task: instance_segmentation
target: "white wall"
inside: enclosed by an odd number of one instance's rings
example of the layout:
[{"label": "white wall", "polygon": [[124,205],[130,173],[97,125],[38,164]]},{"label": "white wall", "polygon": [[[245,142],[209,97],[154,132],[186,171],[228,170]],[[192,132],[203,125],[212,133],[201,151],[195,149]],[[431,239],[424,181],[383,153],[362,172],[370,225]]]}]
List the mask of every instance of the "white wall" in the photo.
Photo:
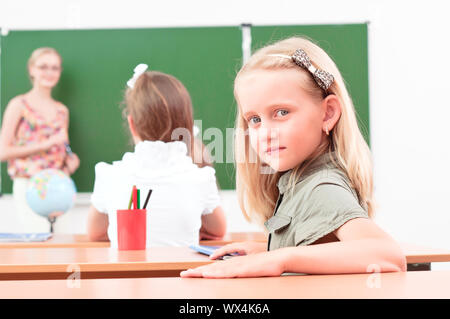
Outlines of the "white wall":
[{"label": "white wall", "polygon": [[[257,25],[305,24],[370,22],[369,32],[370,111],[371,139],[375,168],[375,192],[379,207],[376,221],[397,240],[437,247],[450,248],[450,215],[447,200],[450,196],[450,191],[447,183],[450,179],[450,156],[448,124],[450,105],[447,95],[450,68],[448,36],[449,22],[446,1],[369,1],[355,0],[339,1],[331,0],[311,1],[279,0],[239,1],[235,0],[219,1],[147,1],[129,0],[125,2],[97,1],[26,1],[22,0],[8,1],[0,0],[0,26],[16,29],[108,28],[179,26],[192,26],[239,25],[244,22]],[[236,203],[229,203],[229,208],[237,209]],[[235,198],[230,194],[229,198],[232,202]],[[234,222],[234,218],[231,227],[238,227]]]}]

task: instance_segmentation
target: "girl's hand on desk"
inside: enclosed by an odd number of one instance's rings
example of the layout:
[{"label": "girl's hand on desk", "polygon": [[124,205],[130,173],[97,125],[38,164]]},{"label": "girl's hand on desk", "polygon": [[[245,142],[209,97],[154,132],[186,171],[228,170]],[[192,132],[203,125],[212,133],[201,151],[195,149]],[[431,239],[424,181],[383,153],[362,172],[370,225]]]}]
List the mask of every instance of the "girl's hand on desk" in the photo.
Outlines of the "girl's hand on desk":
[{"label": "girl's hand on desk", "polygon": [[180,273],[180,277],[193,277],[216,278],[252,277],[280,276],[284,271],[282,262],[276,261],[277,257],[276,251],[264,252],[250,255],[233,257],[229,259],[198,267],[194,269],[189,269]]},{"label": "girl's hand on desk", "polygon": [[210,255],[210,259],[216,259],[224,255],[236,253],[240,255],[248,255],[266,251],[267,249],[267,244],[265,243],[248,241],[246,242],[241,242],[228,244],[218,249],[212,254]]}]

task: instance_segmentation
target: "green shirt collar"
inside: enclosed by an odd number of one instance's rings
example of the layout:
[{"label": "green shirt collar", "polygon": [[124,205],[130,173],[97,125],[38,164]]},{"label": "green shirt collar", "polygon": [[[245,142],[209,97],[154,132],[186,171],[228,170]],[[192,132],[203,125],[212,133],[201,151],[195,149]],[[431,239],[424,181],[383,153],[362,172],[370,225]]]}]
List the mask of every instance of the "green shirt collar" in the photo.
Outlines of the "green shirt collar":
[{"label": "green shirt collar", "polygon": [[[307,176],[327,166],[337,167],[332,161],[332,157],[336,162],[336,156],[335,152],[328,153],[328,152],[319,156],[314,162],[309,165],[300,177],[296,182],[297,183],[304,179]],[[283,174],[279,179],[277,186],[278,186],[279,192],[281,194],[285,193],[289,187],[289,180],[293,172],[293,168]]]}]

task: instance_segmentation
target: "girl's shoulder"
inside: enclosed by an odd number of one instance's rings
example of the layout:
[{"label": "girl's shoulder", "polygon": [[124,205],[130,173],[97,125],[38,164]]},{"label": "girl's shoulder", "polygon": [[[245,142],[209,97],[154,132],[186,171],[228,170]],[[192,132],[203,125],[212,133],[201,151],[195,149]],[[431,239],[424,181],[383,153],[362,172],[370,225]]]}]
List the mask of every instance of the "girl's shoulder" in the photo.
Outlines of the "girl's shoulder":
[{"label": "girl's shoulder", "polygon": [[344,198],[351,201],[358,200],[358,196],[356,191],[353,187],[345,171],[339,168],[335,167],[333,168],[329,168],[322,170],[316,174],[310,184],[308,197],[313,198],[317,199],[324,198],[328,200],[331,197],[337,197]]},{"label": "girl's shoulder", "polygon": [[295,187],[292,192],[288,192],[285,205],[288,211],[295,212],[296,215],[306,217],[311,212],[315,212],[322,216],[326,219],[332,213],[358,212],[365,216],[366,213],[360,205],[357,193],[351,186],[350,182],[345,172],[337,168],[327,168],[311,175]]},{"label": "girl's shoulder", "polygon": [[354,193],[354,192],[349,179],[346,174],[342,169],[335,167],[328,167],[317,171],[309,175],[300,182],[296,184],[292,192],[293,197],[310,198],[318,194],[323,194],[322,190],[325,188],[329,191],[338,188],[338,190],[344,189],[350,193]]},{"label": "girl's shoulder", "polygon": [[56,101],[56,103],[58,110],[68,113],[69,111],[68,112],[68,107],[62,103],[58,101]]},{"label": "girl's shoulder", "polygon": [[350,180],[347,175],[346,172],[339,168],[335,167],[327,167],[327,168],[320,171],[318,173],[315,179],[315,180],[317,184],[328,183],[335,184],[343,186],[350,186]]},{"label": "girl's shoulder", "polygon": [[69,110],[67,106],[62,103],[58,101],[55,101],[55,103],[57,111],[58,112],[65,116],[68,116],[69,114]]}]

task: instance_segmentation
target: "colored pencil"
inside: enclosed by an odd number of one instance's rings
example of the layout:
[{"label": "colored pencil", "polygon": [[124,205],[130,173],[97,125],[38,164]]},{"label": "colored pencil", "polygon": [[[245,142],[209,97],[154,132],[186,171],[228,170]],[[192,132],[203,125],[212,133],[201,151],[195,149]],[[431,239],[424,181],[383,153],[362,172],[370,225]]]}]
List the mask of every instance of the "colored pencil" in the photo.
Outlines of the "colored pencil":
[{"label": "colored pencil", "polygon": [[137,189],[135,185],[133,187],[133,209],[137,209]]},{"label": "colored pencil", "polygon": [[146,208],[147,205],[152,192],[152,189],[150,189],[147,196],[144,204],[143,209],[147,209]]},{"label": "colored pencil", "polygon": [[140,191],[141,190],[137,189],[137,209],[140,209]]},{"label": "colored pencil", "polygon": [[128,206],[128,210],[132,209],[131,208],[133,197],[133,191],[132,191],[129,202]]}]

